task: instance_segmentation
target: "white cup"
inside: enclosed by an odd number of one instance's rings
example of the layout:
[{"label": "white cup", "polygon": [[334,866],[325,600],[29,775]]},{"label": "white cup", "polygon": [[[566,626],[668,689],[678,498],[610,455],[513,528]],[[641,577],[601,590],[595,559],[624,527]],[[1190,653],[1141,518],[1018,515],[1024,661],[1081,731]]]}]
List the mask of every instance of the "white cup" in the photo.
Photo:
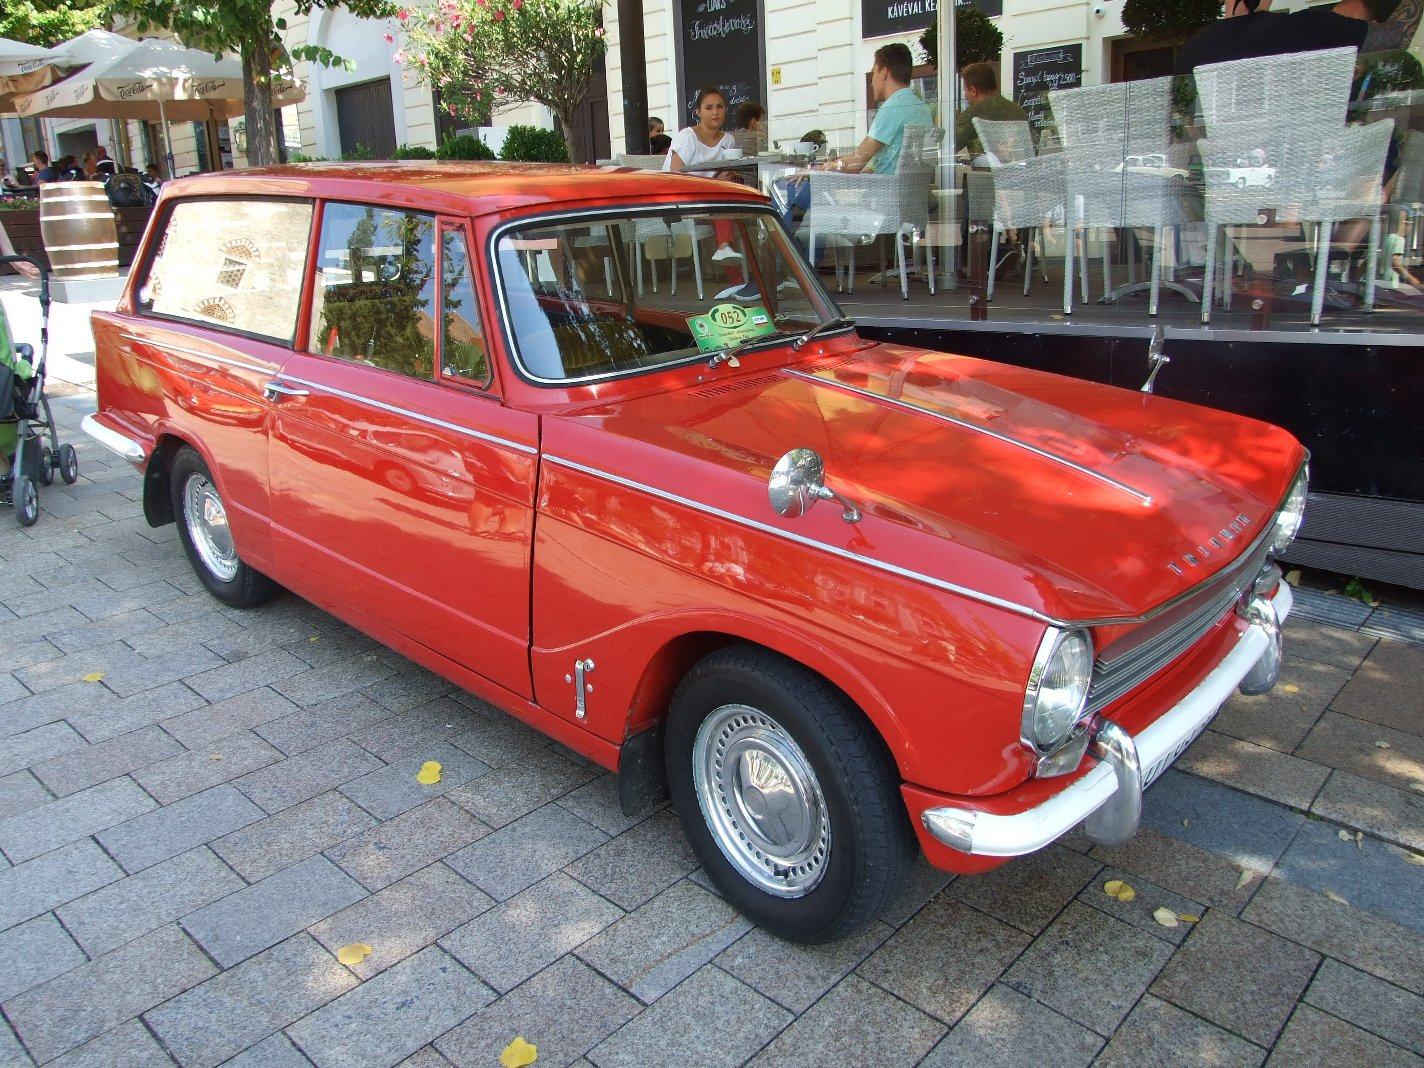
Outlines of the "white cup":
[{"label": "white cup", "polygon": [[731,160],[738,160],[742,159],[744,155],[744,151],[740,148],[724,149],[724,158]]}]

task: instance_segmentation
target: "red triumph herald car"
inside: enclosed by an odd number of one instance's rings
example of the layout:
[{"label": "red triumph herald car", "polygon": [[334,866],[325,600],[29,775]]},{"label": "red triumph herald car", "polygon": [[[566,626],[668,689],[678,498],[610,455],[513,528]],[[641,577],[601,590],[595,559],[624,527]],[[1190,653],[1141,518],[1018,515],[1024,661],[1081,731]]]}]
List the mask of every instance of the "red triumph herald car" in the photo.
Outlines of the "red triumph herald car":
[{"label": "red triumph herald car", "polygon": [[762,195],[693,176],[562,166],[355,164],[220,173],[166,184],[117,311],[95,314],[99,407],[85,429],[142,470],[146,519],[174,523],[198,577],[225,604],[253,607],[283,586],[616,772],[630,812],[670,794],[699,859],[729,898],[770,931],[796,941],[830,941],[870,921],[898,892],[919,849],[945,870],[976,873],[1045,846],[1081,824],[1096,841],[1119,842],[1136,830],[1144,788],[1191,743],[1234,689],[1260,693],[1275,683],[1290,592],[1271,560],[1296,534],[1306,494],[1306,452],[1287,432],[1227,413],[962,356],[868,342],[843,315]]}]

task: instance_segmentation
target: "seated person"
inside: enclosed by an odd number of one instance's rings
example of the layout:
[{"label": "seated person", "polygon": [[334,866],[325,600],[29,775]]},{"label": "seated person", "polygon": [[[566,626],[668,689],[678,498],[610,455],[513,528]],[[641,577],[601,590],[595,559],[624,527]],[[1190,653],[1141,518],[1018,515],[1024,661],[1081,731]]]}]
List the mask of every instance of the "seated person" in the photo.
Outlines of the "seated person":
[{"label": "seated person", "polygon": [[971,161],[983,155],[983,147],[973,123],[973,119],[1030,121],[1028,113],[1015,102],[1000,93],[994,68],[990,64],[981,62],[966,65],[961,72],[964,97],[968,105],[956,116],[955,131],[957,151],[966,152]]},{"label": "seated person", "polygon": [[[1179,51],[1175,71],[1177,75],[1190,75],[1198,66],[1227,61],[1346,47],[1362,48],[1370,24],[1388,21],[1401,0],[1344,0],[1329,7],[1319,6],[1289,13],[1269,12],[1270,0],[1231,0],[1231,12],[1238,17],[1223,19],[1206,27],[1186,42]],[[1238,6],[1247,10],[1244,15],[1237,10]]]},{"label": "seated person", "polygon": [[753,101],[745,101],[735,109],[735,129],[755,136],[755,152],[759,154],[765,151],[768,145],[768,139],[766,127],[766,112],[763,106]]},{"label": "seated person", "polygon": [[1406,243],[1404,235],[1409,223],[1409,213],[1397,208],[1393,213],[1390,231],[1384,238],[1377,279],[1381,287],[1411,295],[1419,295],[1421,283],[1419,279],[1409,268],[1405,260]]},{"label": "seated person", "polygon": [[[910,125],[933,126],[932,114],[927,104],[909,87],[913,66],[911,54],[907,45],[894,43],[880,47],[874,54],[871,76],[871,87],[874,98],[879,104],[867,135],[851,154],[829,162],[824,167],[835,171],[855,172],[894,173],[898,166],[905,126]],[[809,205],[810,185],[794,176],[776,183],[781,195],[775,198],[785,204],[783,217],[789,228],[798,211],[802,214]]]},{"label": "seated person", "polygon": [[650,139],[650,148],[651,154],[660,155],[667,155],[672,146],[672,138],[668,135],[664,133],[660,133],[653,135]]}]

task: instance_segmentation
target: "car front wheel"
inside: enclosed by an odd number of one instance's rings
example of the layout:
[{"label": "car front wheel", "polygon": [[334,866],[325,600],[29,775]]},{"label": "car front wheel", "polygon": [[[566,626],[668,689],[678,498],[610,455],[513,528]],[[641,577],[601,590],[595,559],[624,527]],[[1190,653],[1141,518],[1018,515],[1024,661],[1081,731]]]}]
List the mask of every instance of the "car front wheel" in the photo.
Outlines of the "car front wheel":
[{"label": "car front wheel", "polygon": [[228,522],[226,507],[208,468],[200,455],[190,447],[185,446],[174,456],[170,484],[173,506],[183,547],[199,579],[212,595],[224,603],[237,608],[252,607],[270,598],[278,590],[274,583],[242,560],[237,551]]},{"label": "car front wheel", "polygon": [[797,664],[761,649],[736,645],[708,656],[687,675],[674,697],[666,728],[665,743],[670,791],[688,837],[704,868],[734,905],[769,932],[793,942],[826,942],[846,937],[874,919],[901,891],[917,849],[899,794],[899,776],[879,737],[849,701],[825,680]]}]

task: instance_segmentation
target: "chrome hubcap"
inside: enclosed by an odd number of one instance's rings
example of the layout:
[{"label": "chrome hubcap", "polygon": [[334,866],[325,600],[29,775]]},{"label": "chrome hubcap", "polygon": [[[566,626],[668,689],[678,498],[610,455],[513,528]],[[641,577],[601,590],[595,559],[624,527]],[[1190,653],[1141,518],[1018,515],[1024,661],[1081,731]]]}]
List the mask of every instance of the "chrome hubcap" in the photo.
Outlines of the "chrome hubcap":
[{"label": "chrome hubcap", "polygon": [[184,521],[198,555],[209,572],[221,581],[228,582],[233,580],[238,571],[239,561],[233,542],[222,501],[210,479],[200,474],[191,474],[184,487]]},{"label": "chrome hubcap", "polygon": [[703,815],[722,853],[747,880],[771,895],[788,898],[803,896],[817,886],[824,874],[832,838],[826,800],[807,758],[792,737],[771,716],[742,704],[717,708],[701,725],[693,746],[693,783]]}]

